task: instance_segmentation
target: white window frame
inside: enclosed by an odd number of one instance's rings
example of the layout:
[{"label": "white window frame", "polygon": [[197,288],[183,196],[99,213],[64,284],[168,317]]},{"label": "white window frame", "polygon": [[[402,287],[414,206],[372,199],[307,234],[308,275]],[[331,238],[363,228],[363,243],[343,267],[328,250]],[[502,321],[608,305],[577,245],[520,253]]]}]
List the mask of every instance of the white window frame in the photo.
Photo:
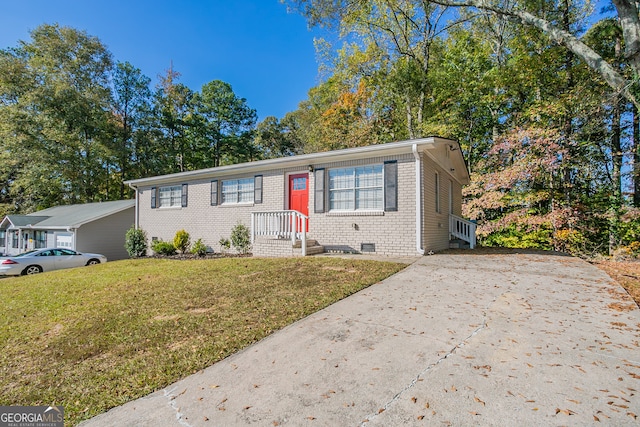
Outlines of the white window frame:
[{"label": "white window frame", "polygon": [[34,233],[34,248],[37,249],[46,248],[47,246],[47,231],[43,230],[35,230]]},{"label": "white window frame", "polygon": [[[328,170],[328,183],[329,207],[328,212],[355,212],[360,211],[379,212],[384,211],[384,164],[371,164],[371,165],[347,167],[345,168],[333,168]],[[359,172],[362,173],[371,168],[375,169],[372,173],[379,174],[379,177],[374,177],[378,184],[372,185],[357,185]],[[332,188],[332,176],[339,172],[343,172],[347,175],[351,174],[351,179],[350,186],[341,188]],[[361,207],[363,200],[359,195],[359,192],[371,190],[378,190],[379,198],[374,198],[373,203],[377,206],[371,207]],[[335,207],[337,202],[332,196],[338,192],[348,195],[348,199],[349,207],[341,209]]]},{"label": "white window frame", "polygon": [[220,205],[244,205],[253,204],[255,199],[255,177],[243,178],[227,180],[223,180],[220,191],[221,201]]},{"label": "white window frame", "polygon": [[168,186],[160,187],[158,193],[158,208],[167,208],[182,207],[182,185],[176,185],[174,186]]}]

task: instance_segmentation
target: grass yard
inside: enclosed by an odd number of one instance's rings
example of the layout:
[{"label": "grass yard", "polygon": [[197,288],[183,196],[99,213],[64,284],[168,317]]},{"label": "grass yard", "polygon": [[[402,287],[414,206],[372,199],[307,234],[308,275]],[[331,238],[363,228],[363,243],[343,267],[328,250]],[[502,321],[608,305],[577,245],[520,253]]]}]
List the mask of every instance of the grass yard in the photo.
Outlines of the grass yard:
[{"label": "grass yard", "polygon": [[66,425],[72,425],[133,399],[146,395],[228,356],[291,323],[387,277],[403,268],[402,264],[330,258],[278,259],[227,258],[212,260],[170,260],[148,259],[120,261],[92,267],[0,280],[0,299],[3,305],[0,320],[0,405],[64,405]]}]

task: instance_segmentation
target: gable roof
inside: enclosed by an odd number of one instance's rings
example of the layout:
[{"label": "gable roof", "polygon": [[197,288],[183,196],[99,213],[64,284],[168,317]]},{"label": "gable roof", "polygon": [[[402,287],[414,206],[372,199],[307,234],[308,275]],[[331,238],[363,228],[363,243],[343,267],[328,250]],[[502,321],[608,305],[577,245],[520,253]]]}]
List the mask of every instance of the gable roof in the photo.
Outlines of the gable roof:
[{"label": "gable roof", "polygon": [[0,225],[5,227],[8,222],[15,227],[20,227],[37,226],[37,228],[77,228],[85,224],[125,210],[135,206],[135,200],[121,200],[116,201],[82,204],[56,206],[25,215],[7,215]]},{"label": "gable roof", "polygon": [[4,220],[0,222],[0,228],[7,223],[9,223],[15,227],[22,227],[30,225],[36,224],[48,218],[47,216],[41,216],[19,215],[7,215]]},{"label": "gable roof", "polygon": [[453,162],[455,166],[452,175],[462,184],[468,184],[470,179],[467,167],[459,145],[457,141],[436,137],[424,138],[331,151],[277,158],[197,170],[125,181],[124,183],[135,188],[142,185],[157,185],[175,183],[187,180],[221,177],[242,173],[251,173],[281,168],[302,167],[321,163],[361,159],[366,157],[395,155],[411,153],[415,147],[417,151],[428,153],[432,149],[445,146],[449,146],[453,155]]}]

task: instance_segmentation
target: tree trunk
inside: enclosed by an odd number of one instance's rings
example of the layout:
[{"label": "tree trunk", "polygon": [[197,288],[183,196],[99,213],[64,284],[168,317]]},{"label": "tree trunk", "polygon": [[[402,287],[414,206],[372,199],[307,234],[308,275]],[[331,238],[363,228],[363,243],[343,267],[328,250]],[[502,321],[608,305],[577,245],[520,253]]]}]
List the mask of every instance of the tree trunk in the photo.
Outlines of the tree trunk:
[{"label": "tree trunk", "polygon": [[633,105],[633,142],[634,146],[633,153],[633,185],[634,191],[633,202],[635,207],[640,208],[640,121],[638,108]]},{"label": "tree trunk", "polygon": [[620,124],[621,116],[620,100],[615,98],[612,119],[611,153],[612,157],[612,197],[610,201],[610,210],[609,245],[609,255],[612,256],[617,246],[617,234],[620,212],[620,207],[622,204],[622,179],[621,175],[623,159],[621,145],[621,128]]},{"label": "tree trunk", "polygon": [[[564,125],[565,143],[565,148],[568,158],[562,158],[563,180],[563,185],[565,202],[567,207],[571,204],[572,181],[571,177],[572,173],[570,162],[572,147],[573,130],[572,121],[572,109],[570,103],[564,103],[565,107],[565,121]],[[574,54],[568,49],[565,54],[566,83],[565,92],[570,94],[573,89],[574,84],[573,73]],[[563,29],[568,32],[570,29],[570,5],[568,0],[564,0],[563,17],[562,21]]]},{"label": "tree trunk", "polygon": [[407,128],[409,139],[415,139],[415,135],[413,127],[413,121],[411,108],[411,104],[410,95],[407,93],[405,97],[406,107],[405,105],[406,110],[407,120]]}]

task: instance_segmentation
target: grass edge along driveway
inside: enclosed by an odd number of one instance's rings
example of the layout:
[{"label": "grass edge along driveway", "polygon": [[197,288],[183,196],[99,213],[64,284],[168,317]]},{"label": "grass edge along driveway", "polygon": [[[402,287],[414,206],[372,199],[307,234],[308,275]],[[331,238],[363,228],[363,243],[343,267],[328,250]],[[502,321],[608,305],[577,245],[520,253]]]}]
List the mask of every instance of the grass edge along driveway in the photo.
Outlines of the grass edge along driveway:
[{"label": "grass edge along driveway", "polygon": [[112,262],[88,268],[80,268],[0,281],[0,299],[4,307],[0,320],[0,405],[63,405],[65,409],[65,425],[72,425],[133,399],[139,398],[206,367],[240,350],[289,324],[385,278],[404,268],[403,264],[362,260],[331,258],[265,259],[255,258],[226,258],[213,260],[173,260],[143,259]]}]

